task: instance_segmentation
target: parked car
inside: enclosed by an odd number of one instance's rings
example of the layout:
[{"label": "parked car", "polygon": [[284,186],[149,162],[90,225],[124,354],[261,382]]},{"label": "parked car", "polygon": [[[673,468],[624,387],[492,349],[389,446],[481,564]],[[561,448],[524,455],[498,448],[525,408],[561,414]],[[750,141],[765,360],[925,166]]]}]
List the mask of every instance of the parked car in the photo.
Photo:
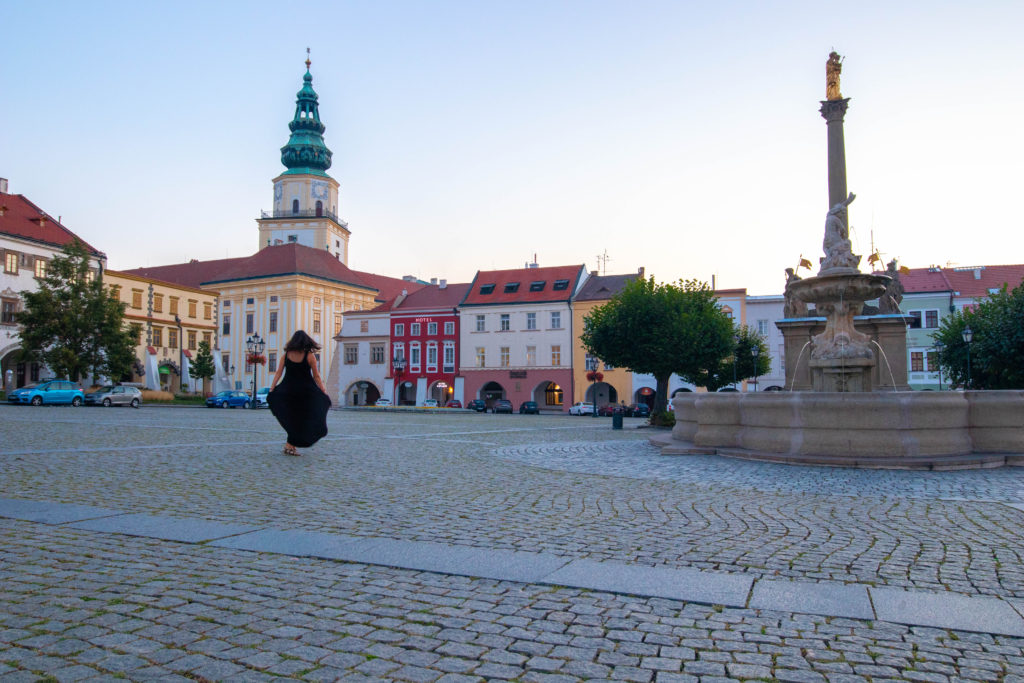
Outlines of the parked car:
[{"label": "parked car", "polygon": [[485,412],[487,408],[486,403],[483,399],[473,399],[467,403],[466,408],[478,412]]},{"label": "parked car", "polygon": [[77,407],[83,404],[85,398],[84,391],[72,382],[64,380],[50,380],[33,385],[29,385],[12,391],[8,394],[8,403],[29,404],[36,406],[47,404],[68,404]]},{"label": "parked car", "polygon": [[375,406],[382,407],[391,407],[392,403],[391,399],[387,398],[380,398],[375,401]]},{"label": "parked car", "polygon": [[255,397],[256,399],[256,407],[268,407],[267,398],[269,394],[269,387],[263,387],[258,390]]},{"label": "parked car", "polygon": [[521,404],[519,411],[520,414],[539,414],[539,408],[538,404],[534,401],[526,401]]},{"label": "parked car", "polygon": [[215,395],[206,399],[206,406],[212,408],[218,407],[221,408],[233,408],[237,407],[248,408],[250,404],[249,396],[243,391],[222,391]]},{"label": "parked car", "polygon": [[430,408],[435,408],[439,407],[439,402],[435,399],[425,399],[423,403],[423,407]]},{"label": "parked car", "polygon": [[577,402],[570,407],[569,412],[570,415],[593,415],[594,411],[593,403],[589,402]]},{"label": "parked car", "polygon": [[513,414],[513,405],[509,399],[496,399],[492,407],[492,412],[496,414],[499,413],[504,413]]},{"label": "parked car", "polygon": [[638,404],[632,404],[626,408],[626,416],[631,417],[650,417],[650,407],[645,403],[640,403]]},{"label": "parked car", "polygon": [[105,407],[109,407],[115,405],[128,405],[134,408],[138,408],[142,403],[142,395],[141,390],[135,387],[121,386],[104,386],[99,389],[84,396],[84,401],[86,405],[101,405]]},{"label": "parked car", "polygon": [[461,401],[455,399],[448,401],[445,405],[446,408],[455,408],[460,409],[463,407]]},{"label": "parked car", "polygon": [[618,404],[609,403],[598,408],[598,415],[608,417],[612,416],[615,412],[621,408]]}]

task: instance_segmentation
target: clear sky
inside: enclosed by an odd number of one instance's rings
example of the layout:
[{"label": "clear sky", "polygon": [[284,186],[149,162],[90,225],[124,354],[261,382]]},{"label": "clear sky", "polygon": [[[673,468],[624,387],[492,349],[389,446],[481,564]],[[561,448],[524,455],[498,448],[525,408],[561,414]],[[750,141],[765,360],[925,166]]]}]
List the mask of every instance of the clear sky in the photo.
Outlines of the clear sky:
[{"label": "clear sky", "polygon": [[351,228],[350,267],[392,275],[467,281],[477,269],[520,267],[536,255],[541,265],[584,263],[592,270],[606,250],[609,274],[645,268],[660,281],[694,277],[758,294],[780,293],[785,270],[803,255],[818,263],[827,208],[826,127],[817,110],[825,92],[824,63],[832,47],[845,56],[842,95],[852,98],[845,126],[849,189],[859,195],[850,212],[855,252],[868,255],[872,233],[882,253],[912,267],[1024,262],[1021,210],[1013,203],[1024,180],[1024,70],[1018,48],[1024,15],[1022,2],[688,2],[513,0],[309,2],[61,2],[0,0],[0,177],[109,256],[111,269],[252,254],[256,249],[258,211],[269,208],[309,45],[327,144],[335,154],[330,174],[342,184],[339,211]]}]

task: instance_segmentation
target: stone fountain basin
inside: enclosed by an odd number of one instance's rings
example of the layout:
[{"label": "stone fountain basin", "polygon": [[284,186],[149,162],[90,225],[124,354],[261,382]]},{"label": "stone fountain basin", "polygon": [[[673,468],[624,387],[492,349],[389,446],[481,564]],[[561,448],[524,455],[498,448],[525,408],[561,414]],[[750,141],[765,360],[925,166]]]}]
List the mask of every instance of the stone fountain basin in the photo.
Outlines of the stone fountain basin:
[{"label": "stone fountain basin", "polygon": [[668,453],[708,453],[775,462],[897,469],[946,469],[1024,464],[1024,391],[976,391],[967,392],[867,392],[686,393],[672,399],[676,420]]},{"label": "stone fountain basin", "polygon": [[861,302],[877,298],[884,292],[891,278],[884,275],[865,274],[852,270],[848,272],[826,274],[795,281],[788,285],[789,290],[802,301],[809,303],[837,302],[841,300]]}]

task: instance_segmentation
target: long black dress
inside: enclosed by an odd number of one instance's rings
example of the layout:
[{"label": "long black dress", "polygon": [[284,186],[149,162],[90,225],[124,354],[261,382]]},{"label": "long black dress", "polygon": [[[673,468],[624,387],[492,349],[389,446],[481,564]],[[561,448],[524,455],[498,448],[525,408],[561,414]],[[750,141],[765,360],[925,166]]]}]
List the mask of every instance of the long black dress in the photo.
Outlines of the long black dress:
[{"label": "long black dress", "polygon": [[268,395],[268,404],[273,414],[287,433],[288,444],[298,447],[309,447],[328,434],[326,422],[327,413],[331,406],[331,399],[320,390],[313,379],[310,365],[307,360],[308,352],[301,362],[293,362],[284,354],[285,371],[283,380]]}]

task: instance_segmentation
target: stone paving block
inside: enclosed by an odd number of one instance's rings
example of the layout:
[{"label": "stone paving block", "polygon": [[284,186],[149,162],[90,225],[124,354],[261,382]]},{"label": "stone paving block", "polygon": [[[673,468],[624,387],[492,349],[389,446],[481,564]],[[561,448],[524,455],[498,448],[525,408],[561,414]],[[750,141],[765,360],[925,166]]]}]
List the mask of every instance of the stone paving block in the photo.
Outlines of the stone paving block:
[{"label": "stone paving block", "polygon": [[350,548],[358,538],[344,535],[291,529],[270,528],[258,530],[212,541],[209,545],[220,547],[280,554],[301,557],[317,557],[336,560],[357,561],[356,556]]},{"label": "stone paving block", "polygon": [[124,514],[122,511],[86,505],[72,504],[10,498],[0,498],[0,517],[50,524],[61,524],[89,519]]},{"label": "stone paving block", "polygon": [[114,533],[192,543],[199,543],[253,531],[259,528],[252,525],[227,524],[199,519],[189,519],[143,514],[124,514],[111,517],[74,522],[67,525],[75,528],[93,531]]},{"label": "stone paving block", "polygon": [[1005,601],[989,597],[917,592],[885,587],[871,587],[870,594],[879,620],[967,631],[973,631],[1024,637],[1024,619]]},{"label": "stone paving block", "polygon": [[543,583],[645,596],[666,598],[706,604],[742,607],[746,605],[753,579],[748,576],[704,571],[687,568],[654,568],[608,561],[574,560],[564,567],[545,576]]},{"label": "stone paving block", "polygon": [[873,619],[875,614],[865,585],[847,585],[830,582],[818,583],[769,579],[760,579],[755,583],[749,606],[754,609],[763,609],[786,612],[794,612],[863,619]]}]

